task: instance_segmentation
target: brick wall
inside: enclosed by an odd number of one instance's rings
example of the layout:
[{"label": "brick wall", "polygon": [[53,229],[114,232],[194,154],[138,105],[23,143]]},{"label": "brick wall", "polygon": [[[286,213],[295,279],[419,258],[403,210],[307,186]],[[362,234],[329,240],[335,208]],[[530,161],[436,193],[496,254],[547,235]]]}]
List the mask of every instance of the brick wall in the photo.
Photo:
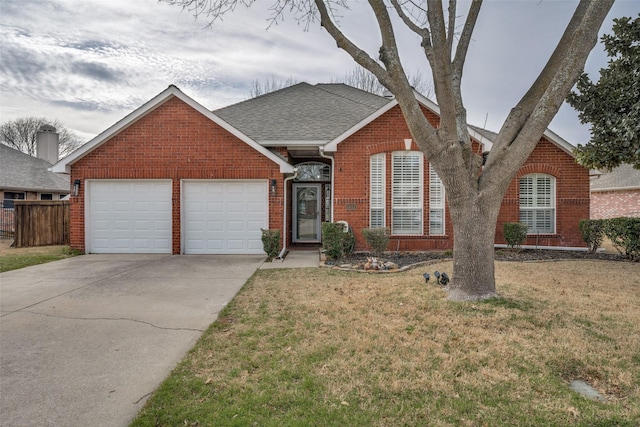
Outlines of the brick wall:
[{"label": "brick wall", "polygon": [[84,193],[86,179],[169,179],[173,180],[172,203],[173,208],[172,249],[173,254],[180,253],[180,218],[181,212],[180,179],[277,179],[277,195],[269,194],[269,228],[282,228],[283,176],[279,171],[279,166],[178,99],[171,98],[151,112],[117,134],[71,166],[71,182],[79,178],[82,182],[79,197],[71,197],[71,245],[74,249],[85,250]]},{"label": "brick wall", "polygon": [[604,219],[620,217],[640,217],[640,189],[635,190],[623,191],[600,191],[591,193],[591,219]]},{"label": "brick wall", "polygon": [[[351,226],[356,236],[356,250],[367,250],[361,229],[369,227],[370,218],[369,203],[369,163],[371,154],[386,153],[386,201],[385,222],[387,226],[391,227],[391,152],[396,151],[405,151],[404,139],[412,138],[399,107],[395,107],[338,145],[338,151],[334,154],[336,167],[334,174],[335,186],[334,220],[346,220]],[[445,222],[446,231],[444,236],[428,236],[428,215],[425,215],[423,222],[423,236],[391,236],[389,250],[410,251],[418,251],[448,249],[453,247],[451,223],[447,207]],[[429,212],[429,170],[428,163],[425,159],[423,166],[424,175],[423,194],[424,205],[423,212]],[[437,126],[439,117],[424,108],[425,114],[433,125]],[[412,141],[411,150],[418,151],[418,146]]]},{"label": "brick wall", "polygon": [[[391,226],[391,152],[405,150],[404,139],[411,136],[399,108],[395,107],[339,145],[336,154],[334,219],[348,221],[355,232],[358,250],[366,250],[366,245],[361,230],[369,226],[369,159],[372,154],[386,152],[386,225]],[[496,243],[505,243],[502,230],[504,222],[519,222],[519,177],[531,173],[547,173],[556,177],[556,233],[552,235],[542,235],[528,238],[525,244],[545,246],[584,246],[578,228],[578,220],[589,217],[589,181],[588,170],[576,164],[573,158],[555,145],[543,138],[508,189],[498,220],[496,234]],[[446,207],[445,236],[428,236],[429,188],[428,163],[425,159],[423,194],[424,205],[423,236],[391,236],[389,249],[403,251],[449,249],[453,247],[453,236],[448,206]],[[438,122],[438,117],[425,109],[425,113],[434,127]],[[410,149],[418,150],[415,141]]]},{"label": "brick wall", "polygon": [[529,236],[524,245],[579,247],[584,247],[586,243],[582,241],[578,226],[579,220],[589,218],[589,179],[588,170],[575,162],[574,158],[543,137],[510,185],[504,197],[496,228],[496,243],[506,243],[503,234],[503,223],[508,222],[519,222],[519,178],[525,175],[533,173],[541,173],[551,175],[556,178],[556,234]]}]

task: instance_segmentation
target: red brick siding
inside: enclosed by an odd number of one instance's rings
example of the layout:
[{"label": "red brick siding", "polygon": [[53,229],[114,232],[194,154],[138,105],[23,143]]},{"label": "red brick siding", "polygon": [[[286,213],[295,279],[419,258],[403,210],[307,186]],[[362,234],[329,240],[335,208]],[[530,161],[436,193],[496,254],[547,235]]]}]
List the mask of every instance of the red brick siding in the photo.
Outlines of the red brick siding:
[{"label": "red brick siding", "polygon": [[[369,203],[370,156],[379,153],[386,153],[386,200],[385,223],[389,228],[391,224],[391,152],[405,150],[404,139],[412,138],[399,107],[395,107],[338,145],[335,158],[334,186],[335,190],[334,220],[346,220],[351,226],[356,236],[356,250],[365,250],[366,246],[361,229],[369,227],[370,216]],[[424,216],[422,236],[391,236],[389,250],[417,251],[452,248],[451,225],[447,207],[445,222],[446,232],[445,236],[429,236],[428,214]],[[429,170],[428,163],[425,159],[423,167],[425,180],[423,186],[424,213],[429,211]],[[431,123],[436,127],[440,118],[428,110],[424,111]],[[417,145],[413,141],[411,150],[418,151]]]},{"label": "red brick siding", "polygon": [[636,190],[622,191],[613,191],[591,192],[591,219],[604,219],[620,217],[640,217],[640,189]]},{"label": "red brick siding", "polygon": [[180,253],[180,213],[181,209],[180,184],[181,179],[277,179],[277,195],[269,194],[269,228],[282,228],[283,176],[279,171],[279,166],[175,97],[170,99],[113,137],[71,166],[71,182],[77,179],[82,180],[79,197],[71,197],[71,245],[74,249],[85,250],[84,193],[86,179],[171,179],[173,183],[172,196],[173,214],[172,223],[172,250],[174,254]]},{"label": "red brick siding", "polygon": [[582,247],[586,245],[581,238],[578,226],[578,222],[589,217],[589,181],[588,170],[576,163],[574,158],[543,137],[535,149],[511,183],[504,197],[496,228],[496,243],[504,243],[503,226],[505,222],[519,222],[519,178],[525,175],[533,173],[542,173],[554,176],[556,180],[556,233],[551,235],[530,236],[524,244],[529,245],[576,247]]},{"label": "red brick siding", "polygon": [[[404,139],[411,136],[399,108],[395,107],[340,144],[336,153],[334,220],[347,220],[356,234],[356,250],[366,250],[366,245],[361,230],[369,226],[369,165],[370,155],[386,152],[386,225],[391,226],[391,152],[405,150]],[[578,230],[578,221],[589,216],[589,183],[588,170],[576,164],[573,157],[543,138],[509,187],[498,220],[496,235],[496,243],[504,243],[502,229],[504,222],[517,222],[519,218],[518,184],[520,176],[530,173],[547,173],[556,177],[556,234],[528,238],[526,244],[557,246],[584,246]],[[445,236],[429,236],[429,186],[428,163],[425,159],[424,170],[424,205],[423,236],[391,236],[389,250],[412,251],[418,250],[449,249],[454,246],[448,205],[446,205]],[[425,110],[427,116],[432,124],[437,125],[439,117]],[[419,150],[414,142],[411,150]]]}]

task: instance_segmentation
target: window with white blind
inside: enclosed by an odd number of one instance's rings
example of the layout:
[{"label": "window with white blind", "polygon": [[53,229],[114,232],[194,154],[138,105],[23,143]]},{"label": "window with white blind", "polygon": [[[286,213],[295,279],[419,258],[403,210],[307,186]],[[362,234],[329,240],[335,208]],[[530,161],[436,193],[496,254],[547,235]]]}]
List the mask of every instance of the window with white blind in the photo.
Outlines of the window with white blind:
[{"label": "window with white blind", "polygon": [[392,234],[397,235],[422,235],[423,225],[423,153],[415,151],[392,152]]},{"label": "window with white blind", "polygon": [[520,222],[527,225],[529,234],[555,234],[555,177],[544,174],[529,174],[520,178],[519,187]]},{"label": "window with white blind", "polygon": [[429,203],[429,235],[445,235],[445,229],[444,216],[445,212],[445,192],[443,184],[441,180],[433,168],[430,163]]},{"label": "window with white blind", "polygon": [[370,228],[381,228],[385,227],[385,217],[386,169],[385,163],[386,157],[384,153],[380,153],[370,157]]}]

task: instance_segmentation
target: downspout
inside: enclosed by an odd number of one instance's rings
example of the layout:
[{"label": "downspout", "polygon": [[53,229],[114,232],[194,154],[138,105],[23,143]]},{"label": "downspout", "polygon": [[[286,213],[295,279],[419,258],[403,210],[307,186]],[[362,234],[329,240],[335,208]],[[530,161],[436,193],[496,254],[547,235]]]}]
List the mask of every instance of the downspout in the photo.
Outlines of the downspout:
[{"label": "downspout", "polygon": [[284,256],[287,250],[287,211],[287,186],[288,182],[296,178],[298,172],[297,168],[294,168],[294,174],[284,179],[284,187],[283,192],[284,196],[283,215],[283,247],[281,251],[278,256],[282,263],[284,260]]},{"label": "downspout", "polygon": [[324,147],[320,146],[319,149],[319,153],[321,157],[325,158],[330,160],[331,164],[331,207],[330,222],[334,222],[334,199],[335,195],[334,188],[334,156],[329,156],[324,153]]}]

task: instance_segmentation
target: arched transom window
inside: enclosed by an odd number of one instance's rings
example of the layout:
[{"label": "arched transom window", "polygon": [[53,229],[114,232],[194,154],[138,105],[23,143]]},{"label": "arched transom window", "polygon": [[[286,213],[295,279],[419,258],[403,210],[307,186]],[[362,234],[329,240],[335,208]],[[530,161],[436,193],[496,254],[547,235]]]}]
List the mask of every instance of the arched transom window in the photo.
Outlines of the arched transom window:
[{"label": "arched transom window", "polygon": [[331,178],[330,166],[328,164],[317,162],[309,162],[295,165],[298,171],[295,181],[314,181],[329,182]]}]

